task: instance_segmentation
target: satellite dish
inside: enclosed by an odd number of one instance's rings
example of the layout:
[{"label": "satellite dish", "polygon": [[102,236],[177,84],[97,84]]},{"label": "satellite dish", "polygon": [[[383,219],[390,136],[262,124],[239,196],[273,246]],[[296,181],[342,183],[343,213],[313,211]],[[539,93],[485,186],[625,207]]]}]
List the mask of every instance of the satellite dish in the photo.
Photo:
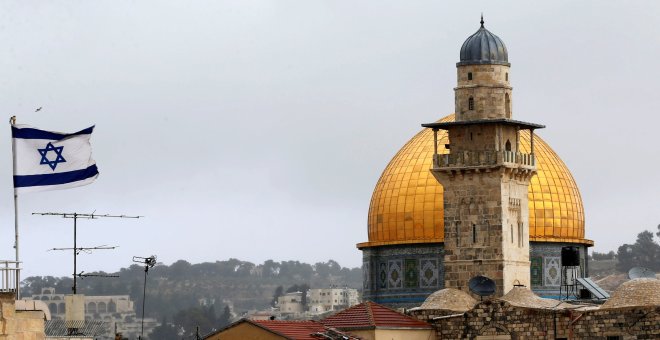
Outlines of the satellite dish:
[{"label": "satellite dish", "polygon": [[485,296],[489,296],[494,294],[496,290],[496,286],[495,282],[491,279],[487,277],[483,276],[475,276],[469,280],[468,285],[470,291],[477,295],[482,297]]},{"label": "satellite dish", "polygon": [[647,278],[656,278],[656,273],[652,270],[648,268],[642,267],[632,267],[628,272],[628,276],[630,279]]}]

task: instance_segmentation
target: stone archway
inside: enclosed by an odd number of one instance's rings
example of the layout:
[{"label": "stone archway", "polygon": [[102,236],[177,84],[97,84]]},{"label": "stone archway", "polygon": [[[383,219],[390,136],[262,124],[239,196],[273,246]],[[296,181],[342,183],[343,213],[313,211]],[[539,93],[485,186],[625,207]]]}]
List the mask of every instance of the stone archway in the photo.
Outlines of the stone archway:
[{"label": "stone archway", "polygon": [[503,325],[498,323],[492,323],[488,324],[481,328],[478,333],[478,336],[476,336],[475,340],[512,340],[510,333],[507,328]]}]

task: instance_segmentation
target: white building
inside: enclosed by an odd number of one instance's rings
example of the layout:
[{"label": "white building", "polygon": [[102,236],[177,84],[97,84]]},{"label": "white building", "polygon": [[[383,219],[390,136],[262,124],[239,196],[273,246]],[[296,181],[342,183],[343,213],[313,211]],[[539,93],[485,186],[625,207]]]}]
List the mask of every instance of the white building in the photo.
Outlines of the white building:
[{"label": "white building", "polygon": [[302,292],[290,292],[278,297],[278,304],[279,310],[281,314],[296,314],[304,312],[304,307],[302,299]]},{"label": "white building", "polygon": [[309,307],[309,311],[312,313],[321,313],[331,311],[335,311],[344,309],[359,303],[359,297],[357,289],[349,288],[342,288],[332,287],[330,288],[324,288],[310,289],[307,294],[307,303]]}]

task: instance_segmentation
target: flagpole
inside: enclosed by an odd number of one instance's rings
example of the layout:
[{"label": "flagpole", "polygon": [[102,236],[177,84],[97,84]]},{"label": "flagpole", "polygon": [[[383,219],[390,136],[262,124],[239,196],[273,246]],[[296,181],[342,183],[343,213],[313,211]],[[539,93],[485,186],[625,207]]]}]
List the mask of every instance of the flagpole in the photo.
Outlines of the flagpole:
[{"label": "flagpole", "polygon": [[[19,300],[20,298],[20,275],[19,242],[18,214],[18,197],[17,192],[15,187],[13,187],[14,193],[14,202],[15,240],[14,249],[15,247],[16,275],[15,277],[16,281],[16,299]],[[12,134],[12,147],[13,169],[12,183],[13,183],[13,179],[16,174],[16,151],[15,140]],[[16,117],[12,116],[10,119],[10,123],[12,127],[16,124]]]}]

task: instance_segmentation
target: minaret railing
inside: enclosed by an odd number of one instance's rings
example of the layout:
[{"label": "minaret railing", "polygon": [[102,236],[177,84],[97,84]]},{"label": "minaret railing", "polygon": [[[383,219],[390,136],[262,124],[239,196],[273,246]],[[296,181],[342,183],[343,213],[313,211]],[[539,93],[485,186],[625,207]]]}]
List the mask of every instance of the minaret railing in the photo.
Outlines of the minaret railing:
[{"label": "minaret railing", "polygon": [[529,154],[510,151],[494,151],[486,150],[484,151],[460,151],[447,154],[438,154],[434,155],[434,168],[457,167],[468,167],[491,166],[501,165],[535,167],[535,158],[533,154]]}]

